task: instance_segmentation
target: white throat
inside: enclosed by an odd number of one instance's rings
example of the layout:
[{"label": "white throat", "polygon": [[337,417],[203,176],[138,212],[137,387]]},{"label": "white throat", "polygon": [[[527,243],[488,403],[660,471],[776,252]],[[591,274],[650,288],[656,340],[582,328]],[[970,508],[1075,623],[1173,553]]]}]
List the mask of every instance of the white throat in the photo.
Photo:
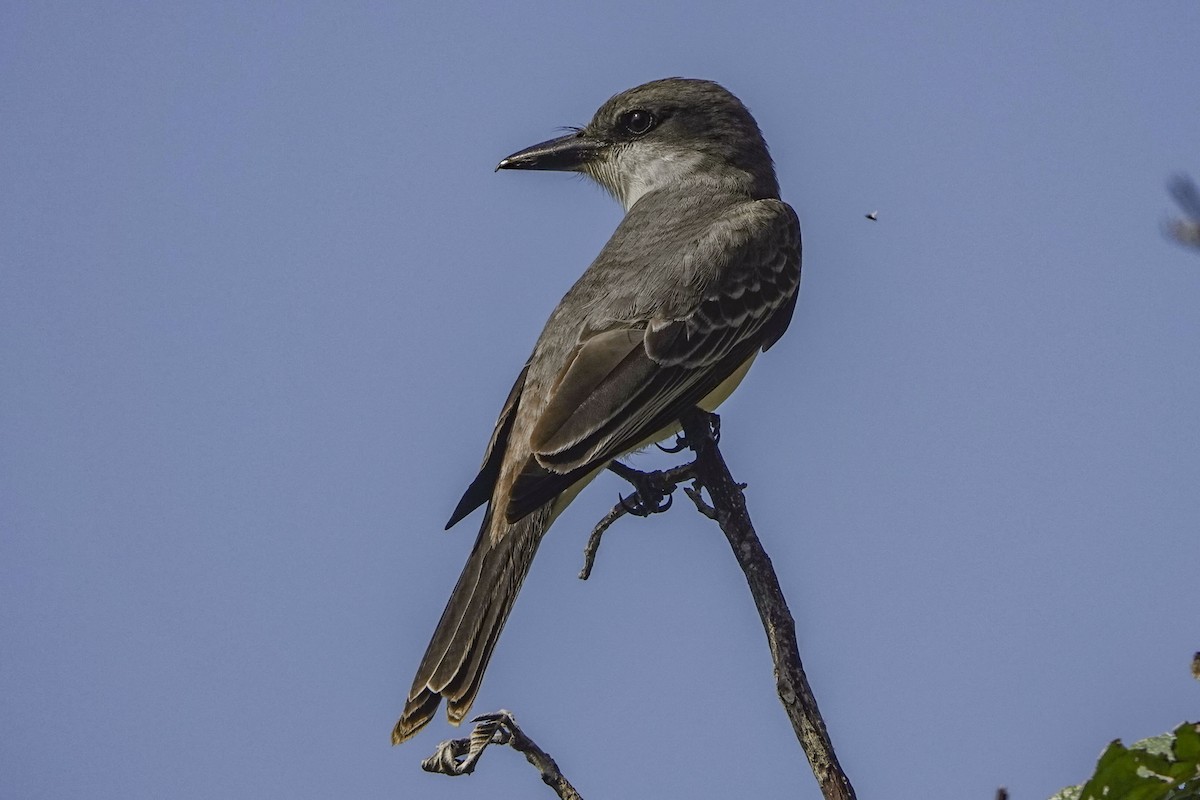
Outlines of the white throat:
[{"label": "white throat", "polygon": [[608,187],[627,211],[645,194],[672,184],[683,182],[696,174],[704,157],[694,151],[648,146],[643,144],[620,149],[607,177],[613,181]]}]

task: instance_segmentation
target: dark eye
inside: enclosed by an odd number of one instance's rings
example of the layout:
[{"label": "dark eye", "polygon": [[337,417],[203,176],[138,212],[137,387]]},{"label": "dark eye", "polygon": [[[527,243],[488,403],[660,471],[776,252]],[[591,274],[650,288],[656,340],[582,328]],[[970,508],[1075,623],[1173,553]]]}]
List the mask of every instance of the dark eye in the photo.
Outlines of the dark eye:
[{"label": "dark eye", "polygon": [[621,127],[629,133],[635,135],[642,135],[653,129],[657,122],[653,114],[648,111],[641,109],[635,109],[623,114],[620,120]]}]

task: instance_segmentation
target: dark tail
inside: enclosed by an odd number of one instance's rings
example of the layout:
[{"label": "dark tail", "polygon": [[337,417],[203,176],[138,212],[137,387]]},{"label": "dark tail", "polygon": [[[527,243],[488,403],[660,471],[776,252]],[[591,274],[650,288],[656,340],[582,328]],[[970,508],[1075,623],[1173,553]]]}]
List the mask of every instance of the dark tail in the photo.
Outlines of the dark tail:
[{"label": "dark tail", "polygon": [[447,715],[456,726],[467,714],[479,690],[484,671],[550,519],[549,508],[543,508],[512,524],[505,523],[502,516],[494,520],[490,509],[486,514],[474,547],[447,604],[418,670],[403,713],[392,732],[393,745],[409,739],[432,719],[442,698],[448,701]]}]

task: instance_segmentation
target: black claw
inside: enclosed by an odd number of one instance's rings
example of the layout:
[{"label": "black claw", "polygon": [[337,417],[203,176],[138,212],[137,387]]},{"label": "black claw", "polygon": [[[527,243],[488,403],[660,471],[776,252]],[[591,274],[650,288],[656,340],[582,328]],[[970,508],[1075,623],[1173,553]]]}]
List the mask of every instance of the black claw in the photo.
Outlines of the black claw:
[{"label": "black claw", "polygon": [[619,494],[619,503],[626,512],[638,516],[647,516],[649,512],[646,511],[644,506],[640,500],[638,493],[634,493],[627,498]]},{"label": "black claw", "polygon": [[657,498],[654,502],[650,502],[645,499],[641,490],[627,497],[619,495],[619,504],[627,513],[641,517],[646,517],[653,514],[665,512],[673,506],[673,494],[664,494],[655,492]]},{"label": "black claw", "polygon": [[660,443],[656,443],[656,447],[665,453],[672,454],[678,453],[685,449],[688,445],[686,439],[681,435],[676,437],[674,446],[664,446]]}]

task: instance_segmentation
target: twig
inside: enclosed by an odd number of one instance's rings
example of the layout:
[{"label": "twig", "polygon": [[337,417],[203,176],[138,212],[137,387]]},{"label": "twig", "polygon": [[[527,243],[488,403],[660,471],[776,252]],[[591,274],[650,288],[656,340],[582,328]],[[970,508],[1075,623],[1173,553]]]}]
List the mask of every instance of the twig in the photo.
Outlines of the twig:
[{"label": "twig", "polygon": [[[618,502],[596,525],[590,535],[584,551],[584,564],[578,576],[582,580],[588,580],[592,572],[602,536],[616,520],[627,514],[645,516],[666,511],[671,507],[670,497],[681,482],[694,479],[694,461],[666,470],[647,472],[637,470],[615,460],[608,468],[633,485],[637,491],[629,498],[621,497]],[[690,498],[693,490],[684,488]]]},{"label": "twig", "polygon": [[684,490],[687,496],[691,499],[699,513],[706,517],[715,521],[719,519],[717,511],[703,499],[702,489],[697,487],[685,487]]},{"label": "twig", "polygon": [[595,559],[603,534],[615,521],[629,512],[624,503],[618,502],[596,525],[590,535],[584,551],[584,564],[579,573],[578,577],[582,580],[588,580],[593,569]]},{"label": "twig", "polygon": [[482,715],[472,720],[475,726],[468,738],[448,740],[439,744],[433,755],[422,762],[421,766],[426,771],[453,776],[469,774],[473,771],[478,760],[489,744],[507,745],[524,754],[528,762],[539,770],[543,782],[552,788],[561,800],[583,800],[578,792],[562,774],[553,758],[538,746],[518,727],[509,711],[501,710],[494,713]]},{"label": "twig", "polygon": [[746,577],[766,633],[773,660],[778,693],[826,800],[853,800],[856,793],[839,764],[800,659],[794,623],[771,562],[756,534],[748,513],[742,488],[732,477],[713,437],[713,416],[699,409],[693,409],[681,417],[684,434],[695,455],[695,476],[708,492],[717,521],[725,534]]}]

